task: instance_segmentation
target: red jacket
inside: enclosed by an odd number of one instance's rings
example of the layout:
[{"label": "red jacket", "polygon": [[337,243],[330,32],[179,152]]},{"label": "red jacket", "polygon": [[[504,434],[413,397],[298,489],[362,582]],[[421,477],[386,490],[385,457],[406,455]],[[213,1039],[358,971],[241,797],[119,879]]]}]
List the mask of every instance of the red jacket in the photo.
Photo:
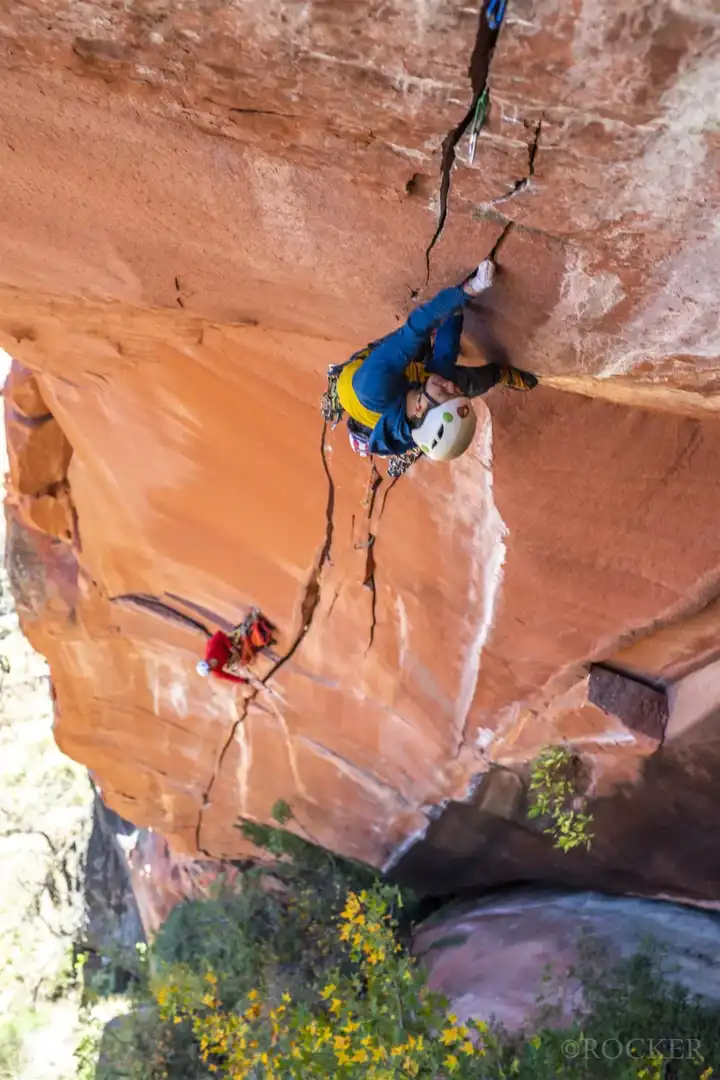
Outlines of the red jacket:
[{"label": "red jacket", "polygon": [[236,683],[247,684],[248,680],[224,670],[225,666],[234,659],[234,655],[230,639],[227,634],[219,629],[208,641],[206,649],[205,658],[208,663],[212,660],[217,660],[217,666],[211,668],[211,674],[217,678]]}]

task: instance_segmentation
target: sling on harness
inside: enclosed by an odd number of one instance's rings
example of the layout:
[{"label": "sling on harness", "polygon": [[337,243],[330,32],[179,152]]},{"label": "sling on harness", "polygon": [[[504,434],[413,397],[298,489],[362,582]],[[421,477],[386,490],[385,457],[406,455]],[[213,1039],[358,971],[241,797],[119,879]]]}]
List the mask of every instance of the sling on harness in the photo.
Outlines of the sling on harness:
[{"label": "sling on harness", "polygon": [[[362,457],[370,456],[369,444],[372,431],[382,415],[365,407],[359,399],[353,388],[353,377],[378,342],[372,342],[340,365],[333,365],[328,368],[328,387],[322,399],[321,410],[325,419],[334,428],[347,413],[346,423],[351,448]],[[421,455],[421,451],[415,447],[402,454],[389,455],[388,475],[394,478],[403,474]],[[411,386],[422,386],[427,378],[424,362],[412,360],[405,369],[405,374]]]}]

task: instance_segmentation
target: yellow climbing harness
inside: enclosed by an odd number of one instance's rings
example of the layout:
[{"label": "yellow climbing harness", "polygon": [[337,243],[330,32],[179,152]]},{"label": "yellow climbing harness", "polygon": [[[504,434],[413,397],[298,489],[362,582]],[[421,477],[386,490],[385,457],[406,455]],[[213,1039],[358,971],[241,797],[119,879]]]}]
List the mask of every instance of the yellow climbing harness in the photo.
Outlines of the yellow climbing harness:
[{"label": "yellow climbing harness", "polygon": [[[360,401],[353,387],[353,376],[367,357],[372,348],[368,347],[357,354],[356,358],[345,365],[342,369],[337,379],[337,394],[339,401],[346,413],[356,421],[372,431],[380,419],[381,413],[366,408]],[[404,374],[411,383],[424,384],[428,376],[423,363],[416,361],[411,361],[405,369]]]}]

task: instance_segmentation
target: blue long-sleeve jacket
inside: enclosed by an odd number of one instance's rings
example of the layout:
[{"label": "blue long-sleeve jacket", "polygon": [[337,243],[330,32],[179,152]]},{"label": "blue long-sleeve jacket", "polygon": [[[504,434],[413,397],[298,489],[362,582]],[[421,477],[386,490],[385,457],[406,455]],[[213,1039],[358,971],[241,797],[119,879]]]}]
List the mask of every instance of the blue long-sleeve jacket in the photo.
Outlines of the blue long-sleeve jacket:
[{"label": "blue long-sleeve jacket", "polygon": [[405,373],[407,365],[427,350],[431,332],[454,315],[459,315],[456,324],[452,327],[448,342],[450,347],[433,349],[425,360],[426,370],[453,380],[459,345],[461,322],[460,313],[469,300],[462,287],[458,286],[442,290],[431,300],[415,309],[403,326],[380,341],[372,350],[353,377],[352,386],[358,398],[365,407],[382,415],[371,433],[369,448],[371,452],[383,455],[402,453],[415,446],[405,409],[407,393],[411,385]]}]

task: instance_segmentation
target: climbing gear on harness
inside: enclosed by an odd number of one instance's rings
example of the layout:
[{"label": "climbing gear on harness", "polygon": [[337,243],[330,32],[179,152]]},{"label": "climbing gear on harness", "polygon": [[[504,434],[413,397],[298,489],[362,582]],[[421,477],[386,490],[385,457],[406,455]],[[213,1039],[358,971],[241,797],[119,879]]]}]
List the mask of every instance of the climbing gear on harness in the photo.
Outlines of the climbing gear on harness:
[{"label": "climbing gear on harness", "polygon": [[429,410],[419,427],[412,429],[412,437],[416,444],[426,456],[435,461],[450,461],[460,456],[469,446],[476,429],[477,418],[469,399],[465,397],[458,397],[435,407]]},{"label": "climbing gear on harness", "polygon": [[242,666],[246,666],[252,662],[256,653],[262,649],[268,647],[274,643],[274,627],[261,614],[258,608],[253,608],[239,625],[234,628],[228,636],[237,656],[237,662]]},{"label": "climbing gear on harness", "polygon": [[[327,379],[327,388],[321,400],[321,410],[324,420],[334,428],[348,411],[347,425],[351,448],[361,456],[369,456],[369,441],[372,428],[381,414],[373,413],[362,406],[352,388],[352,376],[376,343],[371,343],[340,365],[332,365],[328,368]],[[368,426],[362,416],[376,419]],[[342,391],[340,387],[342,379]]]},{"label": "climbing gear on harness", "polygon": [[[359,401],[352,384],[352,377],[379,341],[373,341],[342,364],[329,366],[327,376],[327,388],[321,400],[321,412],[325,421],[334,428],[346,414],[349,440],[352,450],[364,458],[371,455],[369,444],[372,431],[382,415],[368,409]],[[410,361],[404,373],[412,389],[422,386],[428,377],[423,360]],[[393,455],[391,460],[402,460],[405,455]],[[397,475],[407,470],[407,463]],[[406,453],[414,454],[413,450]]]},{"label": "climbing gear on harness", "polygon": [[393,479],[398,478],[403,475],[419,458],[423,456],[422,450],[418,447],[414,447],[401,454],[391,455],[388,460],[387,476]]},{"label": "climbing gear on harness", "polygon": [[347,427],[351,449],[362,457],[367,457],[372,455],[369,447],[371,433],[370,429],[366,428],[362,425],[358,424],[352,417],[348,417],[347,422]]},{"label": "climbing gear on harness", "polygon": [[464,284],[464,289],[467,294],[475,297],[492,286],[495,274],[495,265],[489,260],[485,260],[480,263],[475,272]]},{"label": "climbing gear on harness", "polygon": [[337,394],[337,380],[341,367],[335,366],[328,369],[327,381],[328,383],[327,388],[322,397],[321,402],[321,410],[324,420],[334,428],[342,418],[344,411]]},{"label": "climbing gear on harness", "polygon": [[196,670],[199,675],[203,677],[208,677],[211,671],[210,664],[205,660],[199,660],[196,665]]},{"label": "climbing gear on harness", "polygon": [[502,368],[498,384],[519,391],[527,391],[531,390],[537,386],[538,381],[535,375],[517,368],[512,367]]}]

